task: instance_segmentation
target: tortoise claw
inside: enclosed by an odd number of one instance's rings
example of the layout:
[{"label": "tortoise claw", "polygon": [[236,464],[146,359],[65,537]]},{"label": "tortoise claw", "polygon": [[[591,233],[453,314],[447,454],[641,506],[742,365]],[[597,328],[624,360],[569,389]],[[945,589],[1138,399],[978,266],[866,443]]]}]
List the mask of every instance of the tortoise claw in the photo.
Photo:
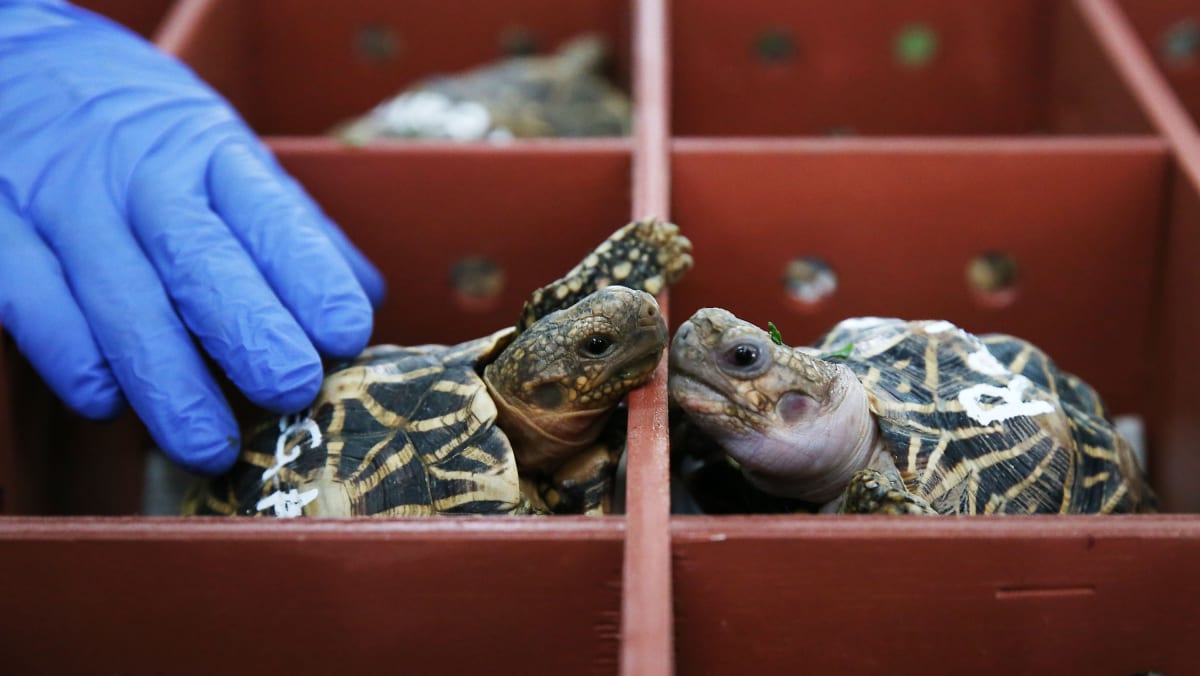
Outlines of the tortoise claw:
[{"label": "tortoise claw", "polygon": [[857,472],[851,479],[844,494],[838,513],[847,514],[938,514],[925,499],[901,488],[895,488],[886,476],[877,470],[868,469]]}]

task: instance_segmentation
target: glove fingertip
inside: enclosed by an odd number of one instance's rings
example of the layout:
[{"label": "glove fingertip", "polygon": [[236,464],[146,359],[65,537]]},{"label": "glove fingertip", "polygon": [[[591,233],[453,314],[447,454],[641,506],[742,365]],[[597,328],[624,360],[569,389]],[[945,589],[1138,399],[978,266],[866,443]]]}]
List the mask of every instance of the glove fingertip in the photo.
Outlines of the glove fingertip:
[{"label": "glove fingertip", "polygon": [[[166,402],[152,400],[144,390],[140,398],[130,401],[139,412],[161,450],[175,463],[192,472],[210,475],[225,471],[232,467],[240,452],[241,442],[237,422],[228,406],[216,391],[212,391],[206,396],[189,395],[185,392],[173,392],[170,408],[165,407]],[[155,402],[161,406],[152,406]]]},{"label": "glove fingertip", "polygon": [[327,310],[321,318],[319,328],[314,332],[313,341],[322,354],[337,358],[351,358],[356,356],[366,348],[373,330],[373,313],[370,307],[360,300],[356,303],[339,304]]},{"label": "glove fingertip", "polygon": [[245,392],[248,397],[259,406],[280,413],[292,413],[306,408],[318,395],[323,379],[323,370],[320,362],[316,361],[311,365],[306,365],[289,373],[280,374],[271,391]]},{"label": "glove fingertip", "polygon": [[191,472],[207,475],[216,475],[229,470],[235,462],[240,452],[240,439],[238,435],[232,434],[212,441],[201,446],[195,447],[182,454],[172,453],[169,449],[164,449],[175,462]]},{"label": "glove fingertip", "polygon": [[86,418],[99,421],[108,421],[117,418],[126,408],[126,402],[118,386],[112,378],[101,375],[90,378],[65,394],[64,400],[70,408]]},{"label": "glove fingertip", "polygon": [[386,295],[386,283],[378,269],[364,258],[356,261],[351,261],[351,266],[359,283],[374,309],[380,307]]}]

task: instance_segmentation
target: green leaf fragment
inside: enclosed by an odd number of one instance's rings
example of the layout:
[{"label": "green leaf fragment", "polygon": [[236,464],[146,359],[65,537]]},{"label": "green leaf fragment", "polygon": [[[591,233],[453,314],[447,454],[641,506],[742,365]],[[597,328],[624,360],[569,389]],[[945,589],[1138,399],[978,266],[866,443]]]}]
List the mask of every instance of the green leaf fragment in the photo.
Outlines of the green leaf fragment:
[{"label": "green leaf fragment", "polygon": [[851,356],[854,347],[854,343],[848,343],[838,350],[834,352],[823,354],[820,358],[824,360],[837,359],[845,359]]},{"label": "green leaf fragment", "polygon": [[768,332],[773,342],[778,345],[783,345],[782,337],[780,332],[776,326],[772,322],[768,322]]}]

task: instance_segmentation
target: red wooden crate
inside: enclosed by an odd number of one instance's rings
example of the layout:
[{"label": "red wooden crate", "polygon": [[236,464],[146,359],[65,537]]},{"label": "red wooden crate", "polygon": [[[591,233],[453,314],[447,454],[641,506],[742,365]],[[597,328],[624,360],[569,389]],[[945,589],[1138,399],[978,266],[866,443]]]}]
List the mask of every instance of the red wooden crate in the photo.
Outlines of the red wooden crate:
[{"label": "red wooden crate", "polygon": [[[187,62],[234,102],[304,185],[385,272],[390,294],[377,319],[376,342],[454,341],[511,323],[526,292],[564,270],[607,233],[633,216],[670,216],[695,243],[696,269],[662,301],[674,327],[698,307],[717,304],[759,323],[774,321],[794,344],[811,339],[844,316],[867,314],[948,319],[974,331],[1004,330],[1028,337],[1096,386],[1115,411],[1145,420],[1152,478],[1169,516],[915,519],[781,516],[670,517],[665,379],[632,396],[626,514],[603,518],[239,521],[87,516],[133,514],[139,507],[145,435],[132,418],[114,426],[88,424],[62,411],[11,347],[0,354],[0,497],[0,560],[8,567],[0,597],[0,655],[12,673],[303,671],[699,673],[1200,673],[1189,648],[1199,638],[1200,496],[1200,363],[1190,356],[1200,328],[1200,146],[1191,117],[1195,88],[1157,52],[1158,35],[1197,3],[1105,0],[851,3],[691,0],[442,2],[181,0],[175,3],[88,2],[143,32]],[[607,35],[616,47],[617,82],[635,96],[636,136],[627,139],[521,141],[503,145],[433,143],[353,149],[317,135],[425,74],[457,70],[494,57],[517,35],[548,48],[585,29]],[[1018,286],[1003,303],[981,298],[965,282],[971,257],[998,250],[1018,262]],[[837,272],[838,288],[816,307],[789,298],[783,276],[789,260],[818,255]],[[478,254],[505,270],[505,289],[487,303],[464,304],[449,279],[454,262]]]}]

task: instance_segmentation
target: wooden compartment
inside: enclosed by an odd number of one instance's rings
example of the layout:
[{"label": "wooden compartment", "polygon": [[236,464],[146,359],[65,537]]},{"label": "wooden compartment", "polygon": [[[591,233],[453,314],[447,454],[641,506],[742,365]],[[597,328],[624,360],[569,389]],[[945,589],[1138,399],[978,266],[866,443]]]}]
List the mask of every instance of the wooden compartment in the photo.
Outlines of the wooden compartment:
[{"label": "wooden compartment", "polygon": [[74,4],[114,20],[146,38],[154,38],[168,16],[172,8],[177,4],[175,0],[78,0]]},{"label": "wooden compartment", "polygon": [[[678,673],[1196,673],[1190,648],[1200,638],[1200,362],[1191,357],[1200,330],[1200,141],[1184,104],[1187,94],[1164,83],[1137,37],[1141,2],[1115,0],[906,1],[890,3],[506,0],[498,3],[179,0],[154,33],[230,97],[308,190],[370,255],[388,278],[375,341],[452,341],[506,325],[531,288],[558,274],[629,217],[658,214],[678,223],[694,242],[697,267],[663,302],[673,326],[701,305],[723,305],[757,322],[775,321],[792,344],[811,339],[843,316],[856,313],[948,318],[969,329],[1013,331],[1040,343],[1065,367],[1091,379],[1116,411],[1145,419],[1152,477],[1169,512],[1135,517],[960,518],[928,520],[799,516],[671,517],[664,369],[655,384],[631,396],[626,514],[598,519],[311,520],[303,523],[47,516],[136,512],[145,437],[133,420],[103,426],[65,415],[11,347],[0,352],[0,670],[14,673],[364,671]],[[582,30],[599,30],[618,44],[618,79],[638,103],[634,138],[517,143],[506,147],[433,143],[354,150],[316,136],[342,117],[365,109],[413,78],[472,65],[499,55],[504,38],[529,31],[548,47]],[[788,297],[781,275],[795,257],[819,256],[833,266],[838,286],[817,304]],[[491,258],[506,274],[501,292],[490,299],[464,299],[451,282],[453,265],[469,255]],[[975,294],[965,276],[975,255],[1009,253],[1018,265],[1017,285],[1003,294]],[[793,34],[791,57],[764,63]],[[853,132],[864,139],[782,138]]]},{"label": "wooden compartment", "polygon": [[399,3],[382,0],[344,0],[333,4],[316,0],[295,0],[284,5],[264,0],[218,0],[202,3],[179,32],[164,36],[167,45],[232,102],[258,133],[270,135],[318,135],[347,118],[359,116],[423,77],[460,72],[495,60],[519,48],[551,51],[565,41],[583,33],[596,33],[611,45],[613,78],[618,87],[630,87],[629,29],[630,17],[628,2],[603,0],[563,3],[552,0],[507,0],[483,3],[466,0],[422,0]]},{"label": "wooden compartment", "polygon": [[617,662],[621,585],[622,524],[618,519],[564,518],[560,520],[458,520],[454,522],[367,520],[297,524],[209,520],[6,521],[0,546],[6,581],[2,595],[4,671],[11,674],[118,673],[166,674],[379,672],[384,673],[610,673]]},{"label": "wooden compartment", "polygon": [[1122,0],[1120,7],[1141,40],[1144,49],[1193,119],[1200,111],[1200,3],[1195,0]]},{"label": "wooden compartment", "polygon": [[680,674],[791,674],[798,673],[877,674],[1194,674],[1197,668],[1193,645],[1200,634],[1200,616],[1192,609],[1200,591],[1194,572],[1200,557],[1200,521],[1193,517],[1076,517],[982,517],[966,519],[909,519],[889,517],[723,517],[680,517],[673,523],[677,667]]},{"label": "wooden compartment", "polygon": [[[415,344],[426,342],[455,342],[486,334],[516,322],[528,294],[565,273],[611,233],[629,221],[631,209],[630,145],[625,141],[559,141],[492,148],[480,145],[424,144],[349,149],[329,140],[279,139],[272,144],[280,160],[382,271],[387,285],[386,299],[376,318],[372,342]],[[483,259],[497,265],[503,285],[494,295],[464,295],[455,287],[453,275],[456,264]]]},{"label": "wooden compartment", "polygon": [[[774,321],[789,344],[807,345],[846,316],[872,316],[949,320],[972,332],[1006,331],[1037,343],[1069,371],[1075,372],[1096,386],[1115,413],[1147,414],[1153,306],[1165,223],[1164,185],[1169,172],[1163,144],[1156,139],[1118,139],[943,142],[819,141],[779,142],[684,140],[674,143],[672,215],[688,228],[698,265],[672,293],[673,322],[682,322],[701,306],[719,306],[761,326]],[[1002,253],[1014,261],[1018,272],[1010,297],[993,300],[976,292],[968,282],[968,268],[976,255]],[[836,277],[836,289],[822,302],[793,299],[785,282],[789,262],[812,256],[827,263]]]},{"label": "wooden compartment", "polygon": [[674,132],[678,136],[1106,134],[1148,131],[1145,120],[1120,82],[1112,64],[1071,3],[1052,0],[991,0],[963,3],[927,0],[881,3],[872,0],[783,2],[759,0],[731,3],[720,0],[678,0],[671,3],[672,117]]}]

